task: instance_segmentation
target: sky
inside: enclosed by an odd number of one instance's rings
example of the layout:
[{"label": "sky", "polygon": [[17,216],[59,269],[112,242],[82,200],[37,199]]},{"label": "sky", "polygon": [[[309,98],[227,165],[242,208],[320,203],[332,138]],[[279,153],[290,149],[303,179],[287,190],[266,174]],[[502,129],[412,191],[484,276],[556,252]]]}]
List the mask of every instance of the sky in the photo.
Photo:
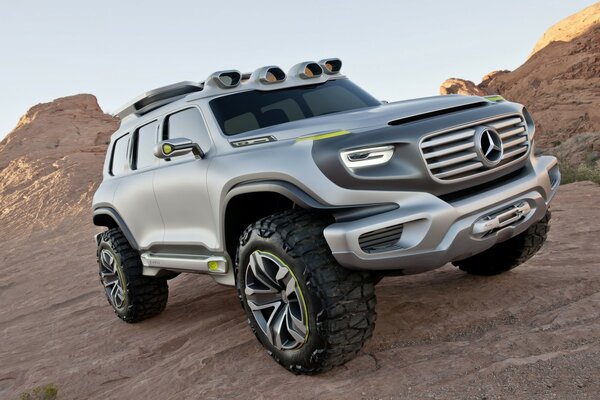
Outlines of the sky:
[{"label": "sky", "polygon": [[384,0],[354,1],[239,1],[147,0],[143,2],[108,0],[94,2],[58,0],[0,0],[0,140],[13,129],[22,115],[35,104],[78,93],[93,93],[104,111],[112,113],[129,100],[148,90],[183,80],[201,81],[216,70],[237,69],[247,73],[264,65],[278,65],[285,71],[298,62],[338,56],[343,62],[342,72],[379,99],[392,101],[438,94],[440,84],[449,77],[459,77],[479,82],[486,73],[500,69],[515,69],[523,63],[539,38],[549,27],[567,16],[595,3],[591,0],[505,0],[498,2],[475,0],[433,1]]}]

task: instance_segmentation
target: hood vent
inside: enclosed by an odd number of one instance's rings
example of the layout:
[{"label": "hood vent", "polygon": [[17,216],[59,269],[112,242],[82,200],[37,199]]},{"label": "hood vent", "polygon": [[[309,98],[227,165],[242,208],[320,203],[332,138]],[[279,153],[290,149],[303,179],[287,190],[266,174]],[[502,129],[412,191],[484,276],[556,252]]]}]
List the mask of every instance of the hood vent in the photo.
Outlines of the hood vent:
[{"label": "hood vent", "polygon": [[491,103],[487,101],[481,101],[479,102],[471,103],[453,107],[428,112],[394,120],[388,122],[388,125],[395,126],[417,121],[442,115],[449,114],[470,109],[481,107]]}]

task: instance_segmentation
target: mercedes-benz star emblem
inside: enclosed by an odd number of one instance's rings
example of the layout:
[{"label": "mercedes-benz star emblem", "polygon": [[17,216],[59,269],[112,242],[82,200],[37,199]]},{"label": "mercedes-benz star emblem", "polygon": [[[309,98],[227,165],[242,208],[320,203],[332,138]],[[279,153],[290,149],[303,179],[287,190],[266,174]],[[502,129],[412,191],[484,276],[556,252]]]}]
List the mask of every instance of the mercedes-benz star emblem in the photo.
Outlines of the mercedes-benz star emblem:
[{"label": "mercedes-benz star emblem", "polygon": [[490,168],[495,166],[501,162],[503,155],[503,144],[499,134],[495,129],[486,126],[482,126],[477,128],[475,136],[475,149],[478,155],[478,158],[486,168]]}]

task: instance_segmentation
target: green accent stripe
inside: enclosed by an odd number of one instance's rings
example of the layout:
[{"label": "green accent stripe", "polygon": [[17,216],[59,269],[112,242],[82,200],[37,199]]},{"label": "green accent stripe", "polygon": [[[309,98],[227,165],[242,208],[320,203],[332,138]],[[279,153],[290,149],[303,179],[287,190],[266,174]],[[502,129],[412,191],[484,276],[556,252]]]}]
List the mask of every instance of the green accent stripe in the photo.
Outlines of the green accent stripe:
[{"label": "green accent stripe", "polygon": [[308,140],[320,140],[348,134],[352,132],[350,132],[346,130],[339,130],[337,131],[309,136],[305,136],[297,138],[296,141],[297,142]]},{"label": "green accent stripe", "polygon": [[274,258],[286,268],[287,268],[295,281],[301,298],[305,317],[306,317],[306,334],[305,339],[301,346],[308,340],[309,334],[309,316],[306,304],[305,298],[298,280],[296,276],[290,267],[277,256],[271,252],[257,250],[259,253],[266,254]]},{"label": "green accent stripe", "polygon": [[502,96],[498,95],[493,95],[489,96],[485,96],[483,97],[489,101],[496,102],[505,101],[505,100]]}]

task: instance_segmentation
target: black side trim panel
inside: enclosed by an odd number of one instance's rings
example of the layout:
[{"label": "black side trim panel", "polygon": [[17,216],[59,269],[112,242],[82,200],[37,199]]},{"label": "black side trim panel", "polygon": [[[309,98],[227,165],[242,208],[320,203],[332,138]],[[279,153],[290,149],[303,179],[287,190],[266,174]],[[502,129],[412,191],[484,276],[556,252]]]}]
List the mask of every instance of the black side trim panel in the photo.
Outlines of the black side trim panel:
[{"label": "black side trim panel", "polygon": [[139,251],[139,246],[130,231],[125,222],[115,210],[109,207],[103,207],[93,210],[93,219],[94,225],[99,226],[106,226],[106,224],[101,223],[102,219],[101,216],[107,216],[113,219],[128,241],[131,247]]},{"label": "black side trim panel", "polygon": [[[463,190],[490,182],[523,167],[526,163],[527,158],[506,167],[491,170],[489,174],[458,182],[438,182],[432,178],[419,147],[420,141],[427,135],[438,132],[456,130],[486,122],[491,118],[497,118],[514,115],[521,112],[523,107],[519,104],[506,102],[498,103],[484,102],[487,104],[479,107],[477,102],[458,111],[454,107],[453,112],[440,114],[436,111],[434,116],[429,115],[426,119],[411,120],[403,119],[384,126],[340,136],[326,140],[313,141],[312,155],[316,165],[327,178],[339,186],[347,189],[358,190],[395,191],[415,191],[426,192],[438,196]],[[388,145],[395,146],[393,158],[388,163],[357,169],[348,169],[343,163],[340,156],[341,151]]]},{"label": "black side trim panel", "polygon": [[284,181],[270,180],[268,181],[255,181],[238,184],[228,192],[224,203],[228,204],[231,199],[236,196],[241,194],[257,192],[274,192],[283,195],[302,208],[318,210],[330,210],[337,221],[348,221],[386,212],[397,209],[399,206],[394,203],[388,203],[361,205],[343,206],[328,205],[320,199],[315,199],[310,195],[291,183]]}]

